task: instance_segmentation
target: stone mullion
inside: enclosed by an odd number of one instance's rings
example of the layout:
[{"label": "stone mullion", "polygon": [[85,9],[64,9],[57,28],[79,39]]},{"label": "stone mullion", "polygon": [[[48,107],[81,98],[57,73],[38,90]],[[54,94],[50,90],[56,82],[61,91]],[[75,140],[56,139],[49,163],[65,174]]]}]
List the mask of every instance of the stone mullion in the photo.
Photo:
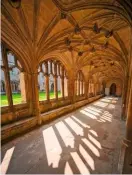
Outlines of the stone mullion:
[{"label": "stone mullion", "polygon": [[26,72],[20,72],[20,84],[21,90],[22,102],[26,102],[27,100],[26,87],[26,81],[25,83],[26,77]]},{"label": "stone mullion", "polygon": [[5,71],[4,72],[5,76],[6,88],[7,95],[9,106],[11,110],[12,112],[13,110],[13,106],[12,91],[10,81],[10,76],[9,71],[10,73],[8,64],[7,53],[6,48],[3,47],[2,50],[3,63],[5,67]]},{"label": "stone mullion", "polygon": [[96,93],[96,84],[94,84],[94,96],[98,95]]},{"label": "stone mullion", "polygon": [[56,101],[58,98],[58,93],[57,80],[57,64],[55,62],[54,67],[54,90]]},{"label": "stone mullion", "polygon": [[83,80],[82,82],[82,95],[84,95],[83,88],[84,87]]},{"label": "stone mullion", "polygon": [[66,92],[65,96],[68,96],[68,88],[69,80],[66,76],[66,81],[67,83],[66,88]]},{"label": "stone mullion", "polygon": [[45,64],[45,84],[46,96],[46,100],[50,101],[49,100],[49,80],[48,67],[48,62],[43,63]]},{"label": "stone mullion", "polygon": [[74,90],[76,96],[77,94],[77,79],[75,79],[75,85]]},{"label": "stone mullion", "polygon": [[82,89],[82,81],[80,79],[80,97],[82,94],[81,89],[82,91],[81,87]]},{"label": "stone mullion", "polygon": [[52,59],[50,62],[50,73],[53,74],[52,65]]},{"label": "stone mullion", "polygon": [[80,78],[78,81],[78,94],[80,97]]},{"label": "stone mullion", "polygon": [[61,80],[61,84],[62,94],[62,98],[64,98],[64,67],[62,65],[61,73],[61,77],[60,75]]},{"label": "stone mullion", "polygon": [[87,86],[86,97],[89,98],[89,94],[90,86],[89,88],[90,84],[88,79],[88,83],[85,85]]}]

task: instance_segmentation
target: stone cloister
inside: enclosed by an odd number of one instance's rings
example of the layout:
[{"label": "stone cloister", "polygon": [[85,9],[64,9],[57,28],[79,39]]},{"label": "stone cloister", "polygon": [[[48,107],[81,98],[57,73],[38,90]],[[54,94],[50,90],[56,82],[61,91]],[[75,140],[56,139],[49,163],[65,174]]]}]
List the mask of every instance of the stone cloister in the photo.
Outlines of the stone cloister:
[{"label": "stone cloister", "polygon": [[1,0],[1,85],[1,139],[2,143],[1,154],[1,165],[2,173],[17,174],[92,174],[112,174],[117,173],[132,174],[132,4],[131,0]]}]

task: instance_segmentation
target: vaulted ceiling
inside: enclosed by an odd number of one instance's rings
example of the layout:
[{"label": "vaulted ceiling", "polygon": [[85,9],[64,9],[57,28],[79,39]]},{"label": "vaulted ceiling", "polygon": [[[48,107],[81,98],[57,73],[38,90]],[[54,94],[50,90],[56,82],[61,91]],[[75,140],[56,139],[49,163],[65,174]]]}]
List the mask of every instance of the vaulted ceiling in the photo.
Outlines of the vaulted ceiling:
[{"label": "vaulted ceiling", "polygon": [[130,59],[131,26],[132,24],[132,3],[128,0],[121,1],[117,0],[20,0],[2,0],[1,9],[2,14],[1,19],[1,29],[2,41],[8,44],[8,45],[30,68],[35,69],[42,60],[49,58],[57,58],[61,60],[67,68],[69,70],[73,69],[77,70],[82,69],[85,75],[85,76],[96,75],[102,79],[106,79],[115,78],[123,80],[127,73]]}]

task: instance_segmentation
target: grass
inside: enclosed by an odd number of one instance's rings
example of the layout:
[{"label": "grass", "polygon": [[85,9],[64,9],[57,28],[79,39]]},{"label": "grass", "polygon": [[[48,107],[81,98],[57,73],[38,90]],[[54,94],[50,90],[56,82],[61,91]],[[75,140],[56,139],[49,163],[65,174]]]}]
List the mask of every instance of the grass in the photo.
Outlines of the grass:
[{"label": "grass", "polygon": [[[15,94],[12,94],[13,100],[13,104],[18,104],[22,103],[22,101],[21,94],[19,93]],[[1,94],[1,104],[0,105],[3,106],[7,106],[8,104],[7,96],[5,94]],[[39,101],[47,100],[46,99],[46,93],[44,92],[39,92]],[[55,96],[54,92],[50,92],[50,99],[56,98],[55,97]],[[61,97],[62,96],[60,90],[58,93],[58,97]]]}]

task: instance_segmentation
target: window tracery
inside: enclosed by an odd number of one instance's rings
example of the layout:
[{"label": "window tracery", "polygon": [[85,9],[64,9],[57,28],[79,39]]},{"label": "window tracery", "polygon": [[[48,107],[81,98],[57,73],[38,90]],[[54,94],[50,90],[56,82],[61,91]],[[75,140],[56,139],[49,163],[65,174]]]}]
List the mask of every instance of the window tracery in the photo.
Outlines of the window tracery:
[{"label": "window tracery", "polygon": [[54,60],[50,59],[52,60],[47,60],[42,62],[39,67],[38,71],[38,75],[39,93],[39,101],[55,99],[57,100],[59,98],[64,98],[68,96],[68,78],[67,73],[62,63],[56,60]]}]

